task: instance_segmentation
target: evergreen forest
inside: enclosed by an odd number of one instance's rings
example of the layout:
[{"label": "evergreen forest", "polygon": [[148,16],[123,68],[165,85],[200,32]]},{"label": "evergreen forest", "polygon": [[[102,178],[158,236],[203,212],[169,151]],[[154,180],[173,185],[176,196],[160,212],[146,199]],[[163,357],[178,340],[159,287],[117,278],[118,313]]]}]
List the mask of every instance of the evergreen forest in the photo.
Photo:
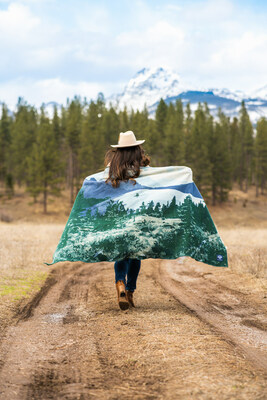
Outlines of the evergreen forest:
[{"label": "evergreen forest", "polygon": [[155,167],[171,165],[186,165],[192,169],[194,181],[206,202],[215,205],[226,201],[233,184],[236,183],[242,191],[246,192],[250,186],[254,187],[256,197],[266,192],[267,169],[267,118],[261,117],[254,128],[251,122],[243,100],[238,116],[231,119],[219,109],[217,118],[212,117],[207,103],[199,103],[196,110],[192,111],[188,102],[185,106],[179,99],[174,103],[166,104],[162,98],[157,107],[154,119],[150,118],[146,107],[141,111],[118,110],[106,102],[103,94],[99,93],[97,99],[88,101],[76,96],[58,109],[55,105],[52,118],[48,116],[43,105],[38,109],[19,97],[15,112],[11,114],[6,105],[2,104],[0,124],[0,195],[14,196],[17,187],[21,187],[30,194],[34,202],[41,201],[46,214],[48,196],[56,196],[60,197],[62,190],[68,190],[71,207],[85,177],[104,169],[104,156],[110,145],[118,142],[119,132],[130,130],[134,132],[137,139],[146,139],[143,147],[151,159],[150,166]]}]

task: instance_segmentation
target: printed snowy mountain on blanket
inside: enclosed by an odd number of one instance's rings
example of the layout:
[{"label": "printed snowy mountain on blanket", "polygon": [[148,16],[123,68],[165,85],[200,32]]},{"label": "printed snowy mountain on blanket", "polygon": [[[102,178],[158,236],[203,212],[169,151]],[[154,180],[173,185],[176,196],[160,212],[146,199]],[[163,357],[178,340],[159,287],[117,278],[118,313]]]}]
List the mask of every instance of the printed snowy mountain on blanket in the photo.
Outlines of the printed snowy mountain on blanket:
[{"label": "printed snowy mountain on blanket", "polygon": [[141,167],[141,174],[136,180],[136,185],[133,181],[121,182],[119,188],[113,188],[110,182],[105,183],[108,173],[108,166],[104,171],[88,176],[84,181],[75,201],[66,225],[54,254],[52,263],[44,263],[48,266],[61,261],[80,261],[87,262],[114,261],[126,258],[133,258],[144,259],[149,258],[176,259],[182,256],[188,256],[198,261],[215,266],[228,267],[227,251],[217,231],[204,200],[192,179],[192,170],[184,166],[152,167]]}]

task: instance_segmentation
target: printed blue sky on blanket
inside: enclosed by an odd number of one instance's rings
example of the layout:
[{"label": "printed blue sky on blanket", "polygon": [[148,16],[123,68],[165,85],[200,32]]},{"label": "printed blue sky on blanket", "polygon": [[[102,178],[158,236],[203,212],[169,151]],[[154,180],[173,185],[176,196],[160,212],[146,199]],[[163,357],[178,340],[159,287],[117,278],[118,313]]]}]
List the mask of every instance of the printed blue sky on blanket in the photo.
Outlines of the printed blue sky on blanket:
[{"label": "printed blue sky on blanket", "polygon": [[121,182],[119,188],[113,188],[110,182],[105,183],[108,173],[108,167],[103,171],[86,177],[76,198],[64,230],[53,256],[53,262],[44,264],[49,265],[62,261],[79,261],[88,262],[113,261],[129,258],[145,259],[147,258],[176,259],[182,256],[187,256],[210,265],[228,267],[226,248],[219,235],[206,205],[192,178],[192,170],[184,166],[152,167],[148,166],[141,168],[140,176],[136,180],[136,185],[131,179],[127,182]]}]

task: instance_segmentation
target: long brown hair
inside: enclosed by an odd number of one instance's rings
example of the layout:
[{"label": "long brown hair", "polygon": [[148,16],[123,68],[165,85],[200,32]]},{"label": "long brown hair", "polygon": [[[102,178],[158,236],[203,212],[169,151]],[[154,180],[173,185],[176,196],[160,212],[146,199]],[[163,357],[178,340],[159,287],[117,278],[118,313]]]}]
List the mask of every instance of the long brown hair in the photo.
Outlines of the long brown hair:
[{"label": "long brown hair", "polygon": [[140,174],[140,166],[147,166],[150,162],[150,158],[145,152],[141,145],[136,145],[127,147],[115,148],[109,149],[106,153],[104,160],[105,167],[110,163],[109,169],[109,173],[108,177],[105,182],[111,181],[112,187],[118,187],[121,180],[122,181],[128,181],[129,179],[134,181],[134,184],[136,184],[135,178],[137,178]]}]

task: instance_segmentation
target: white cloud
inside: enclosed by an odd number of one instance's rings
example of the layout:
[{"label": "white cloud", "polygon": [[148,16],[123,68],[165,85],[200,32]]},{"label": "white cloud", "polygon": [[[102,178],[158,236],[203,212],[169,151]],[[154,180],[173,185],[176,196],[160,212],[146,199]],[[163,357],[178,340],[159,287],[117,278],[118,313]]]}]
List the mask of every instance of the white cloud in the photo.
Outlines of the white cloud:
[{"label": "white cloud", "polygon": [[246,31],[238,37],[227,38],[218,42],[218,46],[211,51],[206,61],[202,60],[200,67],[200,73],[206,71],[216,76],[213,79],[213,86],[216,85],[216,79],[221,80],[228,81],[228,86],[249,91],[266,84],[267,54],[267,33]]},{"label": "white cloud", "polygon": [[121,63],[131,70],[141,69],[145,66],[166,66],[174,69],[184,78],[198,86],[207,87],[228,87],[234,89],[249,90],[265,83],[263,74],[267,67],[266,52],[266,26],[263,20],[257,20],[245,7],[241,8],[238,3],[228,0],[189,2],[178,6],[170,4],[149,8],[145,2],[138,1],[137,12],[142,15],[141,20],[147,19],[147,23],[140,24],[140,19],[134,14],[137,26],[136,30],[127,30],[118,34],[116,39],[115,46],[117,54],[122,54]]},{"label": "white cloud", "polygon": [[182,11],[182,6],[173,4],[167,4],[166,7],[166,9],[172,11],[170,12],[176,11],[180,11],[178,12]]},{"label": "white cloud", "polygon": [[83,8],[82,12],[80,12],[79,8],[76,9],[74,14],[76,23],[80,30],[84,32],[93,33],[108,33],[110,28],[110,24],[111,24],[109,15],[108,10],[99,4],[94,4],[85,4]]},{"label": "white cloud", "polygon": [[62,60],[65,55],[69,53],[71,49],[67,45],[60,47],[51,45],[46,47],[39,47],[31,49],[28,49],[27,54],[27,58],[23,59],[25,69],[37,69],[39,68],[43,70],[47,67],[50,67],[54,65],[60,65]]},{"label": "white cloud", "polygon": [[184,33],[179,27],[175,27],[170,24],[166,21],[162,20],[163,21],[159,21],[154,25],[149,27],[141,32],[137,31],[127,32],[118,35],[117,40],[118,45],[126,46],[131,45],[141,45],[148,48],[150,44],[165,43],[171,39],[176,40],[181,44],[184,40]]},{"label": "white cloud", "polygon": [[214,68],[216,68],[231,71],[235,68],[239,68],[242,66],[248,68],[262,68],[266,72],[267,58],[267,51],[262,51],[267,48],[267,33],[257,33],[250,31],[245,32],[239,37],[228,39],[222,42],[220,48],[212,54],[209,61],[209,65]]},{"label": "white cloud", "polygon": [[56,78],[40,80],[35,81],[31,79],[18,79],[0,84],[0,94],[1,92],[0,102],[4,101],[8,106],[9,108],[13,110],[17,101],[19,96],[23,97],[29,104],[35,104],[36,106],[40,106],[42,102],[56,101],[60,104],[64,104],[67,98],[72,98],[76,95],[80,95],[83,99],[85,97],[89,100],[92,98],[96,98],[98,93],[101,92],[110,94],[114,92],[116,89],[117,84],[112,83],[112,82],[104,84],[100,82],[79,81],[75,82],[62,81],[58,76]]},{"label": "white cloud", "polygon": [[122,2],[119,8],[117,2],[109,2],[104,0],[100,3],[80,0],[64,2],[63,6],[59,0],[17,0],[4,2],[0,0],[0,21],[0,92],[1,100],[16,99],[20,95],[31,101],[47,101],[54,100],[64,102],[68,93],[82,94],[92,92],[92,96],[99,90],[103,91],[107,98],[111,90],[118,92],[136,72],[144,67],[169,67],[178,72],[182,78],[202,87],[226,87],[245,91],[266,85],[267,53],[266,11],[261,14],[252,8],[233,0],[209,0],[180,2],[170,1],[153,4],[144,0],[132,0],[132,2]]},{"label": "white cloud", "polygon": [[207,1],[191,2],[183,7],[183,19],[187,22],[203,26],[204,23],[213,24],[223,24],[228,17],[232,18],[234,13],[234,2],[230,0],[205,0]]},{"label": "white cloud", "polygon": [[15,3],[11,3],[6,10],[0,10],[0,51],[3,61],[0,65],[1,77],[9,76],[12,72],[15,79],[19,76],[23,76],[25,72],[42,70],[48,66],[56,65],[54,64],[62,59],[62,55],[66,47],[65,45],[59,46],[55,37],[59,34],[60,30],[59,26],[53,25],[49,22],[37,16],[31,11],[29,7],[23,4]]},{"label": "white cloud", "polygon": [[120,48],[121,52],[128,56],[121,60],[124,65],[129,65],[132,67],[139,68],[143,66],[168,66],[172,68],[179,67],[178,58],[177,56],[182,57],[184,49],[185,37],[185,33],[180,27],[176,27],[164,20],[159,20],[154,25],[146,27],[143,31],[136,30],[122,33],[117,36],[115,44]]},{"label": "white cloud", "polygon": [[26,41],[30,38],[33,31],[36,27],[40,25],[40,19],[32,14],[28,7],[21,4],[11,3],[6,10],[0,10],[0,35],[1,41],[9,44],[20,44]]}]

